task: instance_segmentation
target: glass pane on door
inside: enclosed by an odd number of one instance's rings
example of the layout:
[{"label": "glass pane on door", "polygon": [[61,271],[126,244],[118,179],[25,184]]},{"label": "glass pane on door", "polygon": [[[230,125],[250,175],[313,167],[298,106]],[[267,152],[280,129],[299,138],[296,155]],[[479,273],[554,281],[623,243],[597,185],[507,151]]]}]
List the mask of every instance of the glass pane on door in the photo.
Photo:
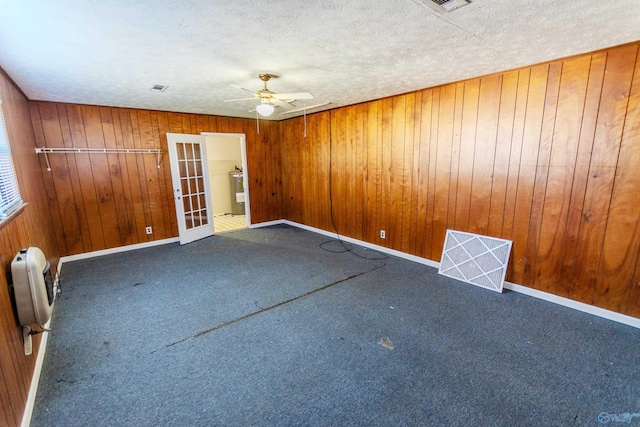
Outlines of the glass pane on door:
[{"label": "glass pane on door", "polygon": [[176,147],[178,156],[180,179],[184,209],[184,213],[186,228],[189,229],[208,224],[206,204],[204,203],[205,191],[201,163],[202,161],[200,147],[198,143],[181,142],[177,142]]}]

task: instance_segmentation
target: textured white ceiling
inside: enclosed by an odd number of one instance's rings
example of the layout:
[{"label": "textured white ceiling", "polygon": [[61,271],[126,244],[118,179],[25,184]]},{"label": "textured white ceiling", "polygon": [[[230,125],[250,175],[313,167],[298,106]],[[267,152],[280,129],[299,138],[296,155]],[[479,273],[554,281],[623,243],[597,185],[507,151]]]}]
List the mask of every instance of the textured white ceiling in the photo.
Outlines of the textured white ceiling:
[{"label": "textured white ceiling", "polygon": [[[266,71],[280,76],[268,84],[274,92],[311,92],[315,98],[306,105],[330,102],[324,109],[347,105],[640,40],[640,0],[479,0],[447,14],[440,14],[417,0],[153,0],[29,0],[0,0],[0,64],[30,99],[246,117],[257,102],[222,103],[224,99],[245,97],[246,93],[232,87],[232,83],[255,91],[262,87],[257,75]],[[154,83],[170,86],[162,94],[148,90]],[[277,109],[273,119],[292,117],[303,113],[280,116]]]}]

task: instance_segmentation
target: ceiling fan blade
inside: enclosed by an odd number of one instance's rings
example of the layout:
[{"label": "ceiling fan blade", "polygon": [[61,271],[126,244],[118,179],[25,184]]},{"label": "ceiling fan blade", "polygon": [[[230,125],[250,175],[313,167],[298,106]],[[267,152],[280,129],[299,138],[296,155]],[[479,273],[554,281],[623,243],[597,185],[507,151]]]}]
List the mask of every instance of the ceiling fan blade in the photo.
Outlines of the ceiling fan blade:
[{"label": "ceiling fan blade", "polygon": [[234,102],[239,101],[252,100],[258,98],[256,97],[253,97],[249,98],[245,98],[233,99],[223,100],[223,102]]},{"label": "ceiling fan blade", "polygon": [[241,87],[236,85],[230,85],[233,87],[250,93],[255,94],[255,91],[254,91],[244,88]]},{"label": "ceiling fan blade", "polygon": [[292,104],[281,100],[276,98],[271,98],[270,101],[272,103],[276,106],[278,106],[284,109],[289,110],[295,108],[295,105]]},{"label": "ceiling fan blade", "polygon": [[285,115],[301,111],[308,110],[331,104],[329,102],[325,102],[325,103],[316,104],[308,106],[301,107],[291,110],[280,113],[281,115]]},{"label": "ceiling fan blade", "polygon": [[312,94],[308,92],[301,92],[297,93],[278,93],[271,96],[278,99],[294,99],[298,100],[307,99],[312,99],[314,98]]}]

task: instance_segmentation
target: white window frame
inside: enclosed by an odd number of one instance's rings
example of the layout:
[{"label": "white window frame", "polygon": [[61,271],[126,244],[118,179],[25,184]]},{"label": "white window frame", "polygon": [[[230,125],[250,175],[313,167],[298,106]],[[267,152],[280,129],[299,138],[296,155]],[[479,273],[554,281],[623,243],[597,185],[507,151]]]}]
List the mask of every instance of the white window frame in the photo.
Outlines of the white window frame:
[{"label": "white window frame", "polygon": [[4,114],[2,108],[2,99],[0,99],[0,222],[2,222],[19,209],[24,203],[21,197],[14,165],[11,153],[8,134],[4,118]]}]

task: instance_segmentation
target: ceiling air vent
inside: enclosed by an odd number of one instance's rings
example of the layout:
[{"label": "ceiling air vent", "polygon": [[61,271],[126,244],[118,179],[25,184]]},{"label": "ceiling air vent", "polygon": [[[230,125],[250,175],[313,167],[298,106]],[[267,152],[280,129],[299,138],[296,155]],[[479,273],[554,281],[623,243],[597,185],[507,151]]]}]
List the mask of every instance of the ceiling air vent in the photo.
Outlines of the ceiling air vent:
[{"label": "ceiling air vent", "polygon": [[159,92],[164,92],[169,87],[165,85],[153,84],[155,85],[151,86],[149,90]]},{"label": "ceiling air vent", "polygon": [[470,0],[418,0],[420,3],[428,6],[442,13],[450,12],[460,7],[470,3]]}]

